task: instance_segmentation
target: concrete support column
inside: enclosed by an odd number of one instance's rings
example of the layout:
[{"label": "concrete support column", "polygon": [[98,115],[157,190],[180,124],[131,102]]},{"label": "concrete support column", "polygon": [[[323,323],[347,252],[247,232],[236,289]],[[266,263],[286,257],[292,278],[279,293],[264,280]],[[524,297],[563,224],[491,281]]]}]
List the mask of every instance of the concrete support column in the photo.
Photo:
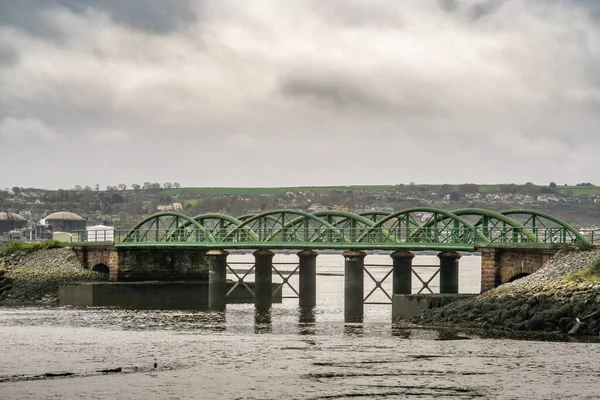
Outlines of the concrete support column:
[{"label": "concrete support column", "polygon": [[440,260],[440,293],[458,293],[459,289],[459,260],[461,256],[458,252],[446,252],[438,254]]},{"label": "concrete support column", "polygon": [[304,250],[296,254],[299,256],[299,308],[311,308],[316,306],[316,258],[319,254],[317,252],[310,250]]},{"label": "concrete support column", "polygon": [[363,318],[364,306],[363,298],[364,294],[364,260],[366,253],[359,251],[354,251],[350,250],[343,253],[345,260],[345,285],[344,314],[346,322],[362,322]]},{"label": "concrete support column", "polygon": [[412,294],[412,260],[414,257],[414,253],[407,251],[396,251],[389,256],[393,259],[393,294]]},{"label": "concrete support column", "polygon": [[208,258],[209,273],[208,282],[209,280],[208,291],[208,306],[210,311],[225,311],[226,307],[226,299],[227,287],[226,278],[227,260],[228,252],[221,250],[209,250],[206,254]]},{"label": "concrete support column", "polygon": [[253,253],[255,260],[255,294],[256,296],[255,303],[257,310],[267,310],[271,308],[272,304],[272,260],[275,253],[269,250],[258,250]]}]

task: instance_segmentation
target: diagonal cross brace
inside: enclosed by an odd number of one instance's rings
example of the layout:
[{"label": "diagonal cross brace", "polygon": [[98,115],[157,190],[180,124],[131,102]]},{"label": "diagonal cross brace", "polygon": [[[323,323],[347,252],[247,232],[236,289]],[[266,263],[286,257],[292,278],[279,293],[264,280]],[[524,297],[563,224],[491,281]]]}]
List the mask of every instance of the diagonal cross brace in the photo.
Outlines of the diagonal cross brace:
[{"label": "diagonal cross brace", "polygon": [[272,265],[272,269],[283,279],[282,283],[277,286],[273,292],[271,296],[275,295],[277,291],[285,285],[286,285],[295,293],[297,297],[301,297],[300,296],[297,290],[289,283],[289,279],[297,272],[300,266],[301,265],[297,265],[295,269],[286,277],[283,276],[277,269],[274,265]]},{"label": "diagonal cross brace", "polygon": [[363,266],[363,269],[367,274],[373,281],[375,284],[375,286],[363,300],[363,302],[366,302],[371,295],[378,289],[380,289],[386,296],[390,301],[391,303],[392,299],[392,298],[388,292],[384,289],[382,285],[385,280],[390,276],[393,271],[393,268],[390,269],[383,278],[379,281],[370,273],[366,267],[367,266]]},{"label": "diagonal cross brace", "polygon": [[252,267],[241,277],[237,274],[235,270],[231,268],[229,264],[227,264],[227,268],[238,278],[237,282],[233,285],[231,289],[227,292],[226,297],[229,297],[232,292],[241,284],[249,291],[254,298],[256,297],[256,296],[253,290],[247,284],[244,280],[254,269],[256,265],[252,265]]},{"label": "diagonal cross brace", "polygon": [[427,289],[432,294],[434,293],[429,286],[429,285],[435,277],[439,274],[440,270],[440,268],[438,268],[432,276],[425,282],[419,275],[415,270],[415,269],[411,267],[412,272],[422,284],[423,285],[419,291],[416,293],[419,294],[424,291],[423,290]]}]

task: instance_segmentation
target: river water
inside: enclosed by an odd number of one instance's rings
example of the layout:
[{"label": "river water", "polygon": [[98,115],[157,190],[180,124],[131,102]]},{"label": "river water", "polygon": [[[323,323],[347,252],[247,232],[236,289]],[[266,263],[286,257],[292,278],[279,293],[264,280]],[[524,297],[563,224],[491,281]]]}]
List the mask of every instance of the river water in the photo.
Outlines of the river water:
[{"label": "river water", "polygon": [[[275,304],[269,314],[257,314],[251,304],[228,305],[226,313],[38,307],[0,307],[0,399],[142,399],[343,399],[347,398],[452,399],[596,399],[600,398],[600,345],[596,343],[556,342],[486,338],[473,333],[407,328],[390,325],[391,305],[366,305],[364,324],[343,323],[343,260],[341,256],[320,255],[318,259],[317,296],[318,307],[311,313],[299,312],[296,299],[284,299],[283,304]],[[466,256],[461,259],[460,292],[479,291],[480,257]],[[368,264],[390,264],[389,256],[367,256]],[[417,256],[414,264],[436,264],[436,256]],[[386,267],[369,267],[374,276],[380,280],[387,272]],[[295,256],[276,255],[275,262],[294,262]],[[232,255],[230,261],[247,262],[251,256]],[[365,295],[374,286],[368,275],[365,279]],[[434,269],[420,269],[425,282]],[[382,292],[370,299],[382,303],[386,298]],[[275,265],[281,271],[292,271],[293,265]],[[435,278],[430,286],[435,290],[439,285]],[[392,289],[389,277],[383,288]],[[297,277],[289,280],[297,288]],[[244,265],[235,264],[235,269],[243,269]],[[286,288],[284,295],[294,294]]]}]

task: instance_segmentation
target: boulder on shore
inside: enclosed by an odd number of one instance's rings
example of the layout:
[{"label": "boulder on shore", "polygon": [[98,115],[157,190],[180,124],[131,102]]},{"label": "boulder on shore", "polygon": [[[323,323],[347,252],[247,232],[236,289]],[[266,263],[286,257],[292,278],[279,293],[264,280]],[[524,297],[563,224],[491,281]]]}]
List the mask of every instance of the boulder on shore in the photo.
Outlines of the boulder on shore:
[{"label": "boulder on shore", "polygon": [[453,325],[474,328],[487,328],[516,331],[535,331],[556,332],[575,335],[591,335],[598,336],[600,332],[600,281],[580,277],[576,274],[600,262],[600,250],[563,250],[555,255],[548,263],[534,274],[486,292],[477,297],[452,303],[443,307],[430,309],[411,319],[413,323],[431,325]]},{"label": "boulder on shore", "polygon": [[31,302],[46,303],[56,303],[58,299],[58,291],[60,284],[77,281],[102,281],[107,279],[106,275],[84,269],[74,251],[69,248],[58,248],[56,249],[46,249],[29,252],[16,252],[0,261],[0,301],[16,303],[27,303]]}]

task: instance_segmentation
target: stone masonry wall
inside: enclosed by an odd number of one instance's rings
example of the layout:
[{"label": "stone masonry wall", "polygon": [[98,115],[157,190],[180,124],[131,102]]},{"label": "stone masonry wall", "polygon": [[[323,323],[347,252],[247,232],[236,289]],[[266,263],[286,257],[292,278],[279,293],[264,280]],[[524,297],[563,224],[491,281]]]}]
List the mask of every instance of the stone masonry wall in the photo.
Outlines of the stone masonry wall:
[{"label": "stone masonry wall", "polygon": [[73,249],[78,256],[84,268],[84,269],[93,270],[97,265],[101,264],[106,265],[109,269],[109,280],[113,281],[117,280],[119,267],[119,258],[117,250],[114,246],[78,246],[73,248]]},{"label": "stone masonry wall", "polygon": [[197,280],[208,280],[208,265],[204,250],[192,248],[187,249],[183,248],[148,248],[117,248],[118,254],[118,270],[117,281],[148,281],[152,280],[167,281],[175,281],[184,280],[188,281]]},{"label": "stone masonry wall", "polygon": [[513,277],[519,274],[532,274],[543,266],[552,256],[557,251],[547,249],[533,250],[495,249],[482,249],[481,274],[481,292],[487,291],[507,282]]},{"label": "stone masonry wall", "polygon": [[499,258],[499,253],[493,250],[483,250],[481,253],[481,293],[492,289],[496,287],[496,279],[498,262],[497,258]]}]

